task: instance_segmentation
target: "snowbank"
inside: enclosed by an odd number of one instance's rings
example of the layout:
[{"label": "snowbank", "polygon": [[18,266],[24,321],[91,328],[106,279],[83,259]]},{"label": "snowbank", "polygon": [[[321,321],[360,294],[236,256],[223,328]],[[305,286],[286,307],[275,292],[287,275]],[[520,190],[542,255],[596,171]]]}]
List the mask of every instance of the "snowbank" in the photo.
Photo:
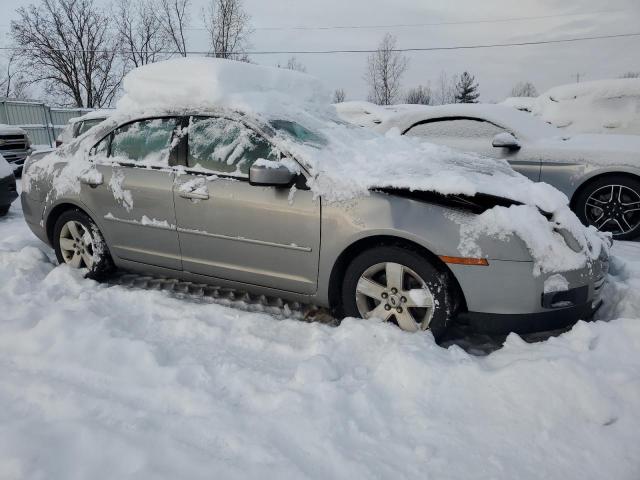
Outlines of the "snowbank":
[{"label": "snowbank", "polygon": [[407,334],[388,324],[349,319],[336,328],[276,318],[217,305],[177,299],[164,292],[134,290],[98,284],[65,267],[53,267],[53,253],[29,233],[16,203],[8,217],[0,220],[0,443],[0,478],[66,480],[70,478],[242,479],[261,478],[353,479],[358,478],[417,478],[533,480],[543,478],[637,480],[640,466],[637,450],[640,419],[640,247],[636,244],[618,245],[601,318],[607,322],[579,323],[572,331],[542,343],[528,344],[512,334],[502,350],[485,357],[471,356],[455,345],[446,349],[436,346],[430,334]]},{"label": "snowbank", "polygon": [[[553,88],[541,95],[532,102],[525,99],[528,104],[526,109],[543,120],[567,131],[579,133],[599,133],[640,134],[640,78],[592,81],[566,85]],[[523,99],[508,99],[505,104],[521,109]]]}]

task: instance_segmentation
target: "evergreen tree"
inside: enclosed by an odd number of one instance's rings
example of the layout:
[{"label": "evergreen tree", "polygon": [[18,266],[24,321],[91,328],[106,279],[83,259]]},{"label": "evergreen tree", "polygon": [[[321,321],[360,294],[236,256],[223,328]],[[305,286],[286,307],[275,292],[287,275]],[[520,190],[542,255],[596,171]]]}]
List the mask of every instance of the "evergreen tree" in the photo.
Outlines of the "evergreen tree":
[{"label": "evergreen tree", "polygon": [[475,77],[465,71],[460,77],[460,78],[456,85],[456,96],[455,94],[456,103],[476,103],[479,96],[478,87],[480,86],[475,81]]}]

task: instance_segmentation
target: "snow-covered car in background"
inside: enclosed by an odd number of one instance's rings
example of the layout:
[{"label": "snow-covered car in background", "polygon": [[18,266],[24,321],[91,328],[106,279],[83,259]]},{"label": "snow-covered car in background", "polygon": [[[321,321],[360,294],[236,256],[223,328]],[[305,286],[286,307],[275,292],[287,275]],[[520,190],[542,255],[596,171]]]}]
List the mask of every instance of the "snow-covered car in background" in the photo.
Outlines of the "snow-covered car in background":
[{"label": "snow-covered car in background", "polygon": [[398,107],[396,112],[386,116],[374,129],[383,132],[395,129],[407,136],[421,138],[430,142],[507,161],[516,170],[536,182],[545,182],[557,188],[570,199],[570,206],[583,223],[611,233],[617,239],[632,239],[640,236],[640,136],[628,135],[569,134],[550,125],[531,115],[506,106],[481,104],[458,104],[433,107],[411,106]]},{"label": "snow-covered car in background", "polygon": [[80,117],[71,118],[68,123],[56,139],[56,147],[58,147],[64,143],[67,143],[81,135],[94,126],[97,125],[106,119],[114,111],[110,109],[102,109],[90,112]]},{"label": "snow-covered car in background", "polygon": [[20,171],[26,159],[32,153],[31,143],[26,132],[22,129],[14,126],[0,124],[0,153],[11,166],[16,173]]},{"label": "snow-covered car in background", "polygon": [[10,208],[11,204],[18,196],[17,191],[16,182],[13,169],[0,154],[0,216],[6,215]]},{"label": "snow-covered car in background", "polygon": [[571,84],[555,87],[537,97],[510,97],[501,104],[523,111],[529,112],[543,121],[570,133],[627,134],[640,135],[640,78],[626,78],[591,81]]},{"label": "snow-covered car in background", "polygon": [[332,308],[338,315],[389,320],[409,332],[430,329],[438,336],[454,317],[463,318],[486,330],[532,331],[570,323],[590,316],[599,305],[608,263],[608,239],[593,228],[585,228],[568,208],[564,195],[548,185],[529,181],[503,162],[469,155],[407,137],[383,135],[340,122],[317,79],[301,73],[216,59],[186,58],[152,64],[133,71],[124,79],[125,94],[113,116],[72,142],[41,158],[30,159],[24,173],[22,204],[27,225],[43,241],[53,246],[60,262],[98,274],[115,266],[129,270],[227,286]]}]

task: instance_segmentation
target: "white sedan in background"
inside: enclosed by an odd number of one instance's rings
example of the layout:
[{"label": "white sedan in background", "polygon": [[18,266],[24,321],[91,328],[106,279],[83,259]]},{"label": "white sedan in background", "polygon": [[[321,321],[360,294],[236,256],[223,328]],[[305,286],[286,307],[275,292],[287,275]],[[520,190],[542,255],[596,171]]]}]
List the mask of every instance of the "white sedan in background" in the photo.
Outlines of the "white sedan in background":
[{"label": "white sedan in background", "polygon": [[[463,151],[506,160],[517,171],[533,180],[549,183],[567,195],[572,209],[584,223],[612,233],[614,238],[624,240],[637,238],[640,234],[640,135],[569,134],[530,115],[506,106],[482,104],[456,104],[440,106],[395,106],[382,109],[374,106],[364,116],[369,124],[382,133],[396,127],[401,134],[423,138],[433,143],[445,145]],[[353,108],[349,119],[343,113],[346,109],[338,105],[338,111],[345,119],[353,121]]]}]

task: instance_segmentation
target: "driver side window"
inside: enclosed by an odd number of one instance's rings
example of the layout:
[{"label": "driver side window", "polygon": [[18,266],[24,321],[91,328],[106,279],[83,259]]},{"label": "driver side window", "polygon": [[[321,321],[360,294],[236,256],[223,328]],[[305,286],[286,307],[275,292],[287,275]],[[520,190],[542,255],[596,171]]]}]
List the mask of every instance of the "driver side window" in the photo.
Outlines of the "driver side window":
[{"label": "driver side window", "polygon": [[261,159],[275,161],[279,160],[279,154],[270,143],[240,122],[235,121],[224,118],[200,117],[191,117],[188,132],[188,150],[187,167],[198,170],[202,169],[218,173],[243,177],[247,177],[251,166],[256,160]]}]

